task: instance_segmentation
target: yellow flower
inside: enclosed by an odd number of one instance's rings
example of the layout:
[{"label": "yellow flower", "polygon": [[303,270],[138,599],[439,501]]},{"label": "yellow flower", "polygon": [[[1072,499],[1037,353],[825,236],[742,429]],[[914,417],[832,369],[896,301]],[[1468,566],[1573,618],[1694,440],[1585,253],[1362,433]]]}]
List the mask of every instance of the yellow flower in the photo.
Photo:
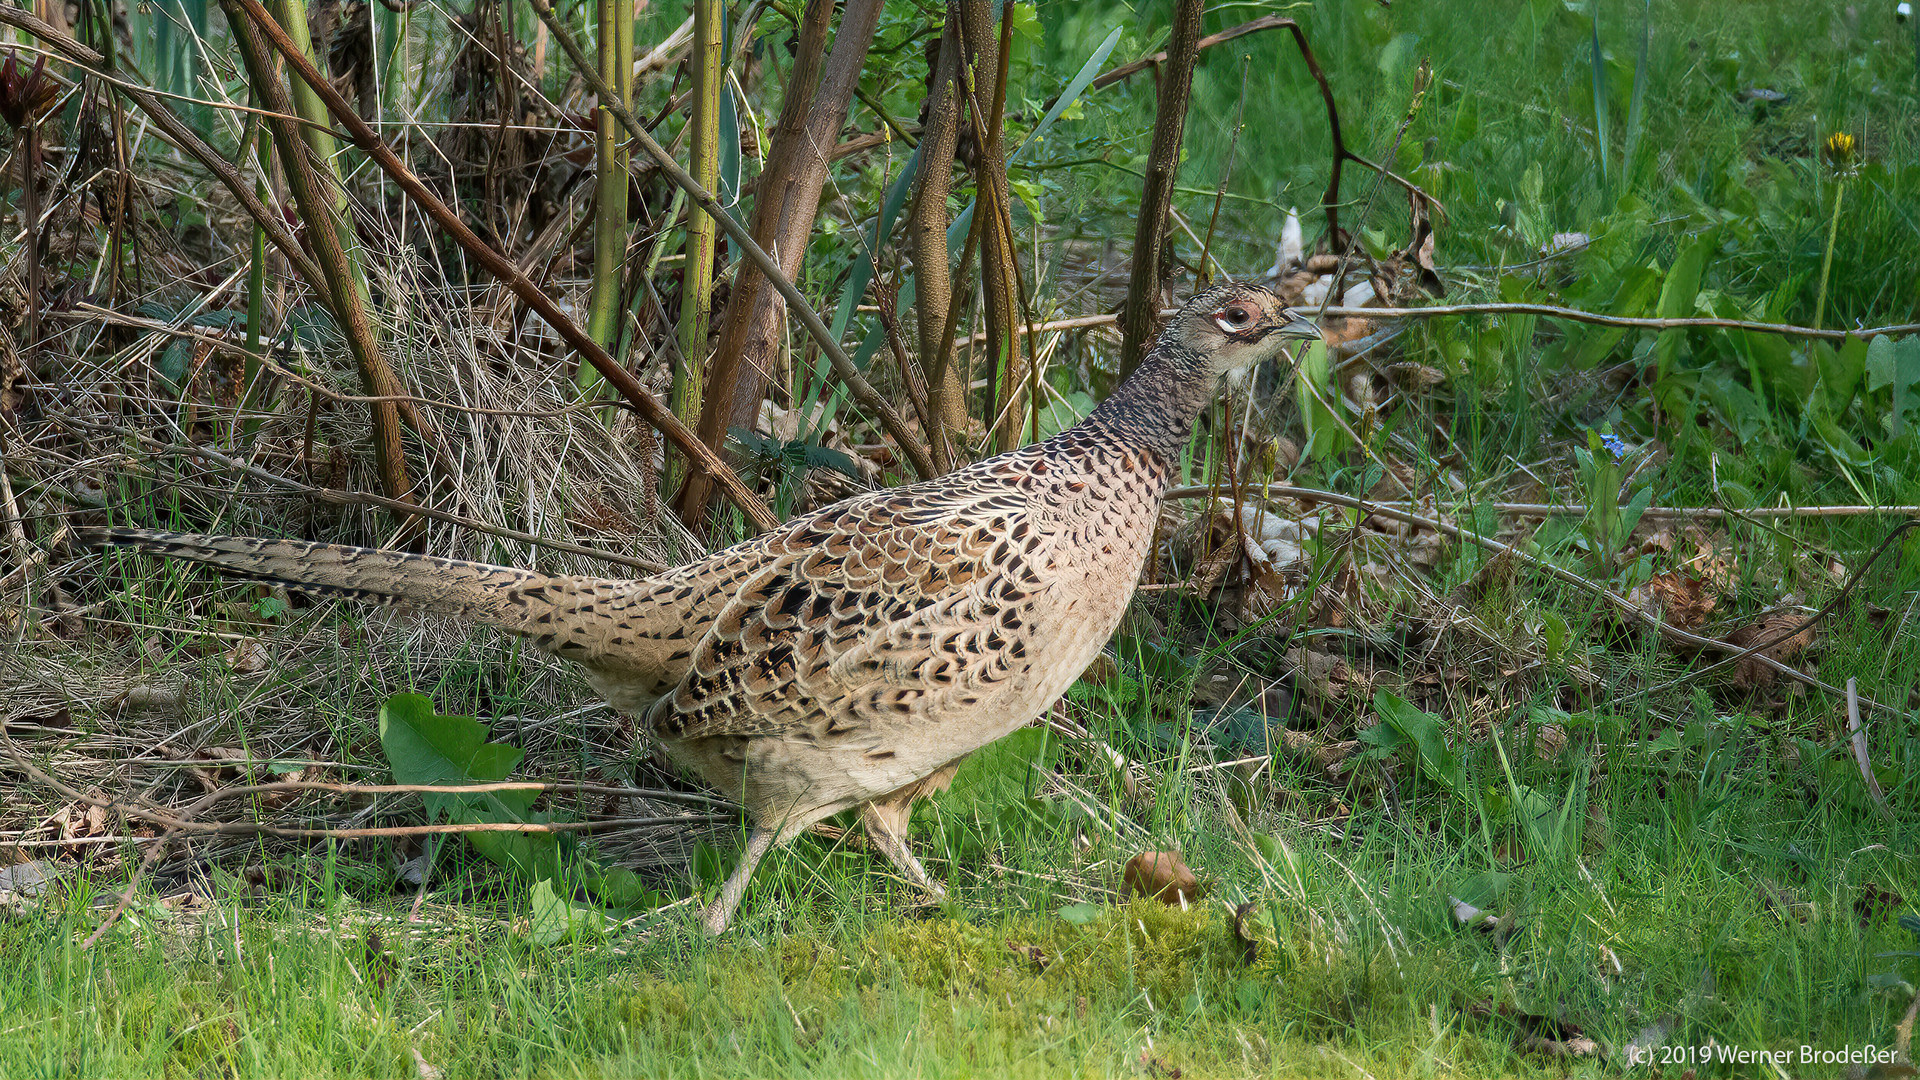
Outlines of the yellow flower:
[{"label": "yellow flower", "polygon": [[1828,162],[1837,168],[1843,168],[1852,162],[1856,152],[1856,141],[1849,133],[1837,132],[1828,137],[1823,144],[1823,152]]}]

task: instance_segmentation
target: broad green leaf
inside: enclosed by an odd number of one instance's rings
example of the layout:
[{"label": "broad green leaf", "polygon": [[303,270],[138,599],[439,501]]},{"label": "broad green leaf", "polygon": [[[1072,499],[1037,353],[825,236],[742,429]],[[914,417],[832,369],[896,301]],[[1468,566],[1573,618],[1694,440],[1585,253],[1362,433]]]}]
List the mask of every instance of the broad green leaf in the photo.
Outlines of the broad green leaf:
[{"label": "broad green leaf", "polygon": [[1456,883],[1451,894],[1460,900],[1479,908],[1490,908],[1506,893],[1513,879],[1513,874],[1496,871],[1485,871],[1468,876]]},{"label": "broad green leaf", "polygon": [[[1693,314],[1708,255],[1718,243],[1717,231],[1709,230],[1680,251],[1662,286],[1656,312],[1658,318],[1683,318]],[[1683,328],[1660,332],[1655,351],[1658,373],[1663,376],[1669,373],[1687,333]]]},{"label": "broad green leaf", "polygon": [[1894,384],[1895,378],[1895,341],[1890,335],[1883,334],[1874,336],[1868,345],[1865,366],[1868,392],[1876,392]]},{"label": "broad green leaf", "polygon": [[1599,148],[1603,181],[1610,181],[1607,84],[1606,79],[1606,63],[1601,43],[1599,24],[1599,3],[1592,3],[1589,10],[1591,18],[1591,56],[1592,84],[1596,135]]},{"label": "broad green leaf", "polygon": [[1866,340],[1849,335],[1838,350],[1823,342],[1815,342],[1813,351],[1823,390],[1823,403],[1828,415],[1837,418],[1844,416],[1862,384],[1868,347]]},{"label": "broad green leaf", "polygon": [[[467,832],[466,838],[472,847],[491,862],[508,870],[521,879],[531,881],[564,880],[566,876],[561,836],[551,833],[499,832]],[[497,817],[467,809],[455,816],[467,823],[518,819]],[[548,816],[544,814],[532,814],[527,820],[543,823]]]},{"label": "broad green leaf", "polygon": [[1099,917],[1102,908],[1088,903],[1077,903],[1060,908],[1056,914],[1064,921],[1074,925],[1086,925],[1091,923]]},{"label": "broad green leaf", "polygon": [[[1611,299],[1604,307],[1609,315],[1644,316],[1660,290],[1663,276],[1656,268],[1645,266],[1630,266],[1625,269]],[[1590,369],[1609,355],[1628,331],[1624,328],[1583,326],[1574,329],[1572,339],[1579,342],[1570,353],[1569,364],[1578,369]]]},{"label": "broad green leaf", "polygon": [[1892,401],[1887,423],[1888,434],[1898,439],[1910,428],[1906,414],[1920,404],[1920,396],[1915,395],[1912,388],[1920,379],[1920,336],[1910,336],[1895,344],[1887,334],[1875,337],[1868,352],[1869,389],[1878,389],[1874,385],[1876,361],[1881,367],[1885,378],[1879,385],[1892,385]]},{"label": "broad green leaf", "polygon": [[1645,0],[1643,14],[1643,28],[1634,73],[1629,110],[1626,122],[1625,147],[1622,175],[1626,184],[1632,184],[1633,169],[1642,132],[1642,116],[1644,95],[1649,81],[1649,50],[1651,38],[1651,0]]},{"label": "broad green leaf", "polygon": [[1718,242],[1717,232],[1708,231],[1681,250],[1663,283],[1656,315],[1661,318],[1683,318],[1693,313],[1708,256]]},{"label": "broad green leaf", "polygon": [[[425,785],[483,783],[504,781],[525,755],[520,748],[486,741],[487,728],[472,717],[437,715],[425,695],[402,693],[389,698],[379,710],[378,729],[396,783]],[[537,793],[529,790],[478,794],[430,795],[424,797],[430,820],[453,808],[487,809],[516,819],[532,804]]]},{"label": "broad green leaf", "polygon": [[1458,759],[1447,746],[1440,718],[1417,708],[1392,693],[1383,690],[1375,693],[1375,709],[1383,724],[1389,725],[1406,742],[1417,750],[1419,768],[1429,776],[1457,793],[1461,792],[1462,777]]},{"label": "broad green leaf", "polygon": [[969,755],[960,766],[949,789],[930,800],[943,815],[957,815],[963,818],[976,817],[984,821],[995,820],[1002,809],[1027,798],[1037,782],[1035,770],[1044,767],[1053,748],[1047,728],[1029,727],[1022,728]]},{"label": "broad green leaf", "polygon": [[1091,395],[1082,390],[1074,390],[1057,398],[1049,396],[1047,403],[1040,411],[1039,425],[1040,437],[1046,438],[1072,426],[1091,412],[1097,404]]},{"label": "broad green leaf", "polygon": [[606,917],[592,909],[576,905],[556,893],[547,880],[536,881],[530,891],[529,937],[536,946],[550,946],[579,936],[604,934],[608,924]]}]

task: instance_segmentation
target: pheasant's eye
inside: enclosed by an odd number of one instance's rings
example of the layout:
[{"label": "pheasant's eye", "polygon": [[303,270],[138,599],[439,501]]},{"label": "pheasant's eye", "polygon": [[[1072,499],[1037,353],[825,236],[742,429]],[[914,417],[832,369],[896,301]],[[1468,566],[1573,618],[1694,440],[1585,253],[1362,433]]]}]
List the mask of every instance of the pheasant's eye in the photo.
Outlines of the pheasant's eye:
[{"label": "pheasant's eye", "polygon": [[1239,304],[1231,304],[1219,310],[1215,316],[1216,323],[1222,330],[1230,333],[1245,329],[1251,325],[1254,319],[1252,312],[1246,306]]}]

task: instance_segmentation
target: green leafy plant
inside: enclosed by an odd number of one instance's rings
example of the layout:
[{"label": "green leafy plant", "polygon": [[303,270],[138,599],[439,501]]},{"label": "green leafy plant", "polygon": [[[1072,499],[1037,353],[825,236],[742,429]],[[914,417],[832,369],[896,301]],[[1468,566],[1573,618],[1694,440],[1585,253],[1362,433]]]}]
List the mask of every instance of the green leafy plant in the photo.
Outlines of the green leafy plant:
[{"label": "green leafy plant", "polygon": [[[403,693],[392,696],[379,708],[379,738],[397,784],[456,786],[506,781],[524,756],[523,749],[487,740],[487,728],[473,717],[439,715],[425,695]],[[558,882],[587,889],[611,907],[655,906],[656,898],[630,870],[603,867],[579,852],[576,840],[569,834],[499,831],[464,834],[472,849],[530,884]],[[429,820],[457,823],[552,823],[566,818],[532,808],[540,793],[533,789],[423,795]]]}]

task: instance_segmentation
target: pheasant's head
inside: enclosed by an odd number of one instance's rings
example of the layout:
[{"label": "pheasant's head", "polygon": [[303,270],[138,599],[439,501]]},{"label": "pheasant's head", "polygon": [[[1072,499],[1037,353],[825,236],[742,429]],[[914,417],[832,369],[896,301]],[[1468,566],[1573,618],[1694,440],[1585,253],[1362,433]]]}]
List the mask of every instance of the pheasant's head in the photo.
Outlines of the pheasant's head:
[{"label": "pheasant's head", "polygon": [[1277,356],[1288,341],[1321,337],[1319,330],[1311,321],[1284,305],[1272,291],[1253,283],[1227,283],[1209,289],[1191,298],[1164,330],[1161,341],[1175,346],[1210,369],[1205,374],[1216,377],[1246,368]]}]

